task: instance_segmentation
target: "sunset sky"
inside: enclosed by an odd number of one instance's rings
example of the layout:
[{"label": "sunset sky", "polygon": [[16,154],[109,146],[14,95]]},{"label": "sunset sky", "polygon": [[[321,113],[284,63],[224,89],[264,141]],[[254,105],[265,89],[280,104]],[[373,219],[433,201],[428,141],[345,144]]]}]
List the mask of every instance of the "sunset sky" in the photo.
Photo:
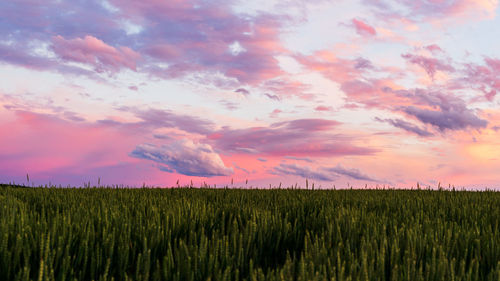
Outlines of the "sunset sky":
[{"label": "sunset sky", "polygon": [[224,185],[234,180],[234,186],[257,186],[305,184],[305,179],[319,187],[378,186],[413,187],[418,181],[421,185],[500,188],[500,37],[499,0],[337,0],[333,1],[269,0],[242,1],[218,0],[5,0],[0,5],[0,182],[26,183],[27,172],[35,184],[81,185],[85,182],[109,184],[172,186],[191,182]]}]

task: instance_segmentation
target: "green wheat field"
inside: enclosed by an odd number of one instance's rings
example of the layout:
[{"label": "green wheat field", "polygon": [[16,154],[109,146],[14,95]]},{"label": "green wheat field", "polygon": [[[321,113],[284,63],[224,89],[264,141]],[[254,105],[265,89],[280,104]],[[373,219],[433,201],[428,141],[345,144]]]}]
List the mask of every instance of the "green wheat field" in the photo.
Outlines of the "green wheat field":
[{"label": "green wheat field", "polygon": [[427,280],[500,280],[500,193],[491,191],[371,190],[227,189],[199,188],[174,188],[170,189],[148,188],[26,188],[1,185],[0,191],[0,280]]}]

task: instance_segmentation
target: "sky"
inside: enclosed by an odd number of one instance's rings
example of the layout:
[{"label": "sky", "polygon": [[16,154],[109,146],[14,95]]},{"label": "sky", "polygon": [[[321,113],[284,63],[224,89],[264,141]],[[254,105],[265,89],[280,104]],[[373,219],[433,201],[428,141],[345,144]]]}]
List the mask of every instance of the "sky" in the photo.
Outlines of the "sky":
[{"label": "sky", "polygon": [[203,185],[260,187],[297,185],[304,187],[306,179],[318,188],[383,187],[447,186],[500,189],[500,50],[499,0],[259,0],[253,1],[231,0],[7,0],[0,4],[0,182],[27,183],[27,173],[34,184],[82,185],[86,183],[108,185],[150,186]]}]

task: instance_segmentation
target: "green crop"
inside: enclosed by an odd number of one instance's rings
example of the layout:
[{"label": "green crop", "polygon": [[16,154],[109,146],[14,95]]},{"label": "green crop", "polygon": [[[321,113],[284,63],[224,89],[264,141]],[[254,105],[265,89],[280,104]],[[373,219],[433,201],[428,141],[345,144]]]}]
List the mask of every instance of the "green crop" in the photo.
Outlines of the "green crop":
[{"label": "green crop", "polygon": [[482,192],[410,190],[300,190],[284,189],[260,190],[175,188],[171,189],[69,188],[18,188],[5,186],[0,189],[0,277],[4,280],[363,280],[500,280],[500,192]]}]

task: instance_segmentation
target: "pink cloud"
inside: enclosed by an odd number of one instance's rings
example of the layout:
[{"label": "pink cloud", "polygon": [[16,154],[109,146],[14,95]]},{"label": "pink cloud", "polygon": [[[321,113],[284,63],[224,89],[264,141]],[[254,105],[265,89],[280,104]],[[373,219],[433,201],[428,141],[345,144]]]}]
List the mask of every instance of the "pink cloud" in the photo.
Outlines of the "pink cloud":
[{"label": "pink cloud", "polygon": [[356,19],[352,19],[352,21],[351,21],[353,26],[356,30],[357,34],[361,36],[375,36],[377,33],[375,29],[375,28],[360,20]]},{"label": "pink cloud", "polygon": [[92,65],[99,72],[108,71],[115,72],[123,68],[127,68],[135,71],[137,62],[141,58],[140,54],[127,47],[118,47],[116,48],[106,44],[101,40],[92,36],[88,35],[83,38],[67,39],[59,35],[52,38],[53,48],[54,52],[62,59],[67,61],[76,62]]},{"label": "pink cloud", "polygon": [[338,130],[334,129],[341,124],[333,120],[319,119],[299,119],[282,122],[272,124],[268,127],[257,127],[238,129],[224,128],[208,136],[208,142],[215,148],[225,152],[234,154],[245,153],[280,156],[314,156],[318,157],[352,155],[367,155],[374,154],[378,150],[373,148],[358,146],[353,139],[340,133],[334,134]]},{"label": "pink cloud", "polygon": [[270,118],[277,118],[279,114],[283,112],[282,110],[278,109],[274,109],[269,115]]},{"label": "pink cloud", "polygon": [[456,82],[460,88],[473,88],[478,90],[484,94],[484,98],[489,101],[493,101],[495,97],[500,90],[500,78],[498,74],[500,71],[500,59],[490,58],[485,58],[483,65],[477,64],[466,64],[465,77],[459,78]]},{"label": "pink cloud", "polygon": [[331,106],[327,106],[319,105],[321,106],[318,106],[314,109],[317,111],[331,111],[333,108]]},{"label": "pink cloud", "polygon": [[320,50],[322,51],[317,51],[311,55],[307,56],[303,55],[295,55],[295,59],[305,67],[311,71],[321,73],[326,78],[336,82],[342,83],[347,81],[356,79],[368,71],[374,70],[373,66],[369,60],[363,58],[349,59],[339,58],[334,52],[326,50]]},{"label": "pink cloud", "polygon": [[428,45],[424,47],[424,48],[432,53],[436,53],[443,52],[443,51],[439,46],[435,44],[430,44],[432,45]]},{"label": "pink cloud", "polygon": [[294,96],[304,100],[313,100],[315,97],[315,95],[307,92],[310,90],[310,85],[304,83],[299,81],[293,80],[286,78],[281,78],[264,81],[261,85],[262,90],[273,92],[274,94],[265,93],[264,95],[268,98],[279,102],[282,98]]},{"label": "pink cloud", "polygon": [[437,59],[423,56],[406,53],[401,56],[412,64],[418,65],[424,69],[427,73],[431,79],[433,79],[437,71],[441,71],[452,72],[456,70],[451,65]]}]

